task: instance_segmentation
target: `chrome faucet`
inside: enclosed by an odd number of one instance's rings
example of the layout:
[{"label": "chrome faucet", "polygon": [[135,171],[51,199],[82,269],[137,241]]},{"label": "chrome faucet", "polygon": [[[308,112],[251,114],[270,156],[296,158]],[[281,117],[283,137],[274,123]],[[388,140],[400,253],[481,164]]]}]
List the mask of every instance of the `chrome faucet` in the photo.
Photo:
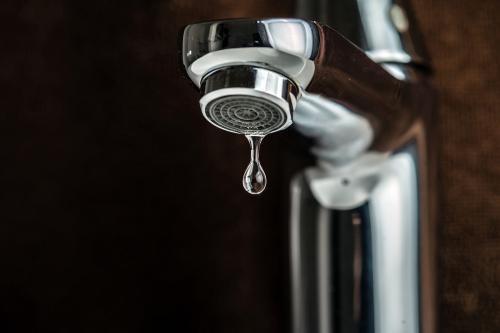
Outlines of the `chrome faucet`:
[{"label": "chrome faucet", "polygon": [[[401,2],[386,0],[358,0],[355,7],[356,29],[343,31],[357,46],[331,27],[304,19],[245,19],[205,22],[186,26],[183,38],[183,61],[188,75],[201,91],[200,104],[203,116],[212,124],[224,130],[248,136],[254,152],[263,137],[291,126],[315,142],[312,151],[317,158],[317,165],[302,172],[291,181],[290,257],[291,261],[292,325],[294,333],[364,332],[385,333],[434,333],[436,324],[434,268],[435,174],[432,140],[432,91],[428,82],[428,61],[418,41],[415,26]],[[257,176],[254,180],[247,178],[246,189],[257,194],[265,188],[265,174],[250,164],[247,173]],[[298,2],[305,16],[314,15],[302,0]]]}]

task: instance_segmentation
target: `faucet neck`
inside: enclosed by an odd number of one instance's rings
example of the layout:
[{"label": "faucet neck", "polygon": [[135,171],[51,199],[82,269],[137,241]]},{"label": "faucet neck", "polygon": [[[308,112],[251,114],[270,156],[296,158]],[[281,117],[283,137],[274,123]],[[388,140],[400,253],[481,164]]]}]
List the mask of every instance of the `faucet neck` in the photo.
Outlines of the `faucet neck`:
[{"label": "faucet neck", "polygon": [[325,23],[333,28],[366,52],[373,61],[380,63],[410,63],[426,67],[430,62],[425,48],[421,40],[418,27],[415,18],[411,15],[412,11],[407,0],[338,0],[334,1],[314,0],[297,0],[296,16]]}]

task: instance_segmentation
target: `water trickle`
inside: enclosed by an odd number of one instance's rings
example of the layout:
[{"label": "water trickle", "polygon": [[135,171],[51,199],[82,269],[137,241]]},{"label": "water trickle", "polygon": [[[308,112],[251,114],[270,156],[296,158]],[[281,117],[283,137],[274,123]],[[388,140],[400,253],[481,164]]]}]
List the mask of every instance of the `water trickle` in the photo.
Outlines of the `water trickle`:
[{"label": "water trickle", "polygon": [[261,143],[265,136],[258,136],[246,135],[246,137],[249,142],[251,150],[251,157],[250,162],[244,174],[243,179],[243,186],[246,191],[251,194],[259,194],[263,192],[266,186],[267,182],[266,176],[264,171],[260,163],[259,158],[259,152]]}]

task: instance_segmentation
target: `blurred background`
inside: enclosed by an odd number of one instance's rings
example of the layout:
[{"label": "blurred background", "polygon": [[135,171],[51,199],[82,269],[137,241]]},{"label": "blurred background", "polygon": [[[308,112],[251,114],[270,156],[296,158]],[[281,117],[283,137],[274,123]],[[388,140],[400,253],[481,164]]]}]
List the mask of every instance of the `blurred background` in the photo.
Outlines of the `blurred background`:
[{"label": "blurred background", "polygon": [[[268,188],[260,198],[251,197],[241,189],[241,177],[249,158],[245,139],[223,132],[208,124],[199,113],[197,89],[185,75],[180,60],[179,41],[182,28],[192,22],[219,18],[293,16],[294,0],[256,0],[44,1],[3,1],[0,5],[0,238],[0,332],[289,332],[289,321],[287,220],[290,176],[314,161],[306,152],[307,144],[291,130],[271,136],[264,143],[262,155],[269,181]],[[440,196],[440,216],[438,229],[440,332],[500,332],[500,133],[498,128],[500,120],[500,2],[496,0],[468,1],[414,0],[412,5],[435,69],[433,81],[439,98],[436,119],[440,134],[434,148],[439,152]]]}]

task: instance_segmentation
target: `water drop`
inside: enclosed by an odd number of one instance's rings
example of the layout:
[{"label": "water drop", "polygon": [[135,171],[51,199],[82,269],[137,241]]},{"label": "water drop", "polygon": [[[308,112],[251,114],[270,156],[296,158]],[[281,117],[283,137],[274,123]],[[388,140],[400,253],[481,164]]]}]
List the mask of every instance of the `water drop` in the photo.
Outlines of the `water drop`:
[{"label": "water drop", "polygon": [[259,152],[261,143],[265,136],[258,136],[246,135],[246,137],[249,142],[251,150],[250,158],[250,162],[244,174],[243,179],[243,186],[246,191],[251,194],[259,194],[263,192],[266,186],[267,182],[266,176],[264,171],[260,163],[259,158]]}]

